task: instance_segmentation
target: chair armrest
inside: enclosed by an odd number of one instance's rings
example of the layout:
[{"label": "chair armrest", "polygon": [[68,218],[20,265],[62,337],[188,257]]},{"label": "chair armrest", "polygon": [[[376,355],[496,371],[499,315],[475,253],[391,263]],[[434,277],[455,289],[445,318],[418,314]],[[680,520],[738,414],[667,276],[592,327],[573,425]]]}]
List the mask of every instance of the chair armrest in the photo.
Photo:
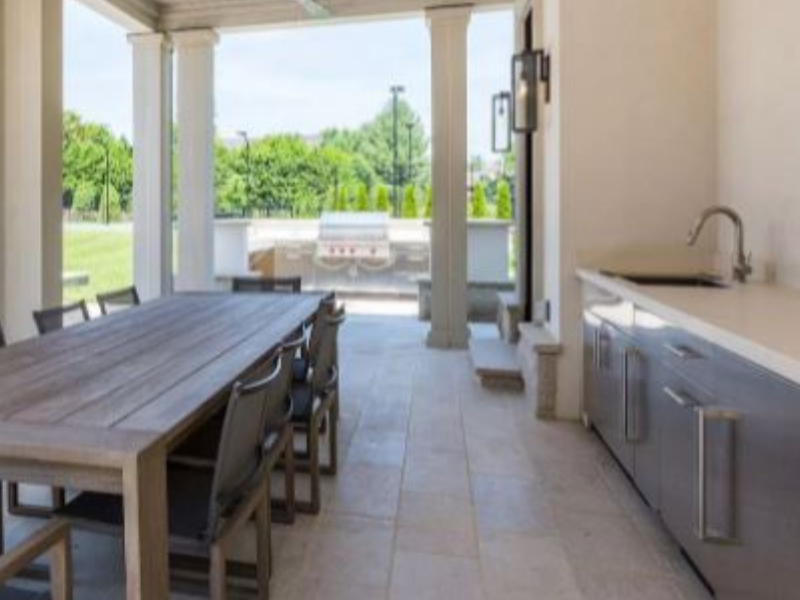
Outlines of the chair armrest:
[{"label": "chair armrest", "polygon": [[70,531],[69,525],[65,521],[59,520],[54,520],[15,548],[0,556],[0,585],[4,584],[10,579],[18,575],[36,559],[48,552],[52,552],[50,567],[51,573],[52,596],[53,600],[70,600],[72,596],[72,577]]}]

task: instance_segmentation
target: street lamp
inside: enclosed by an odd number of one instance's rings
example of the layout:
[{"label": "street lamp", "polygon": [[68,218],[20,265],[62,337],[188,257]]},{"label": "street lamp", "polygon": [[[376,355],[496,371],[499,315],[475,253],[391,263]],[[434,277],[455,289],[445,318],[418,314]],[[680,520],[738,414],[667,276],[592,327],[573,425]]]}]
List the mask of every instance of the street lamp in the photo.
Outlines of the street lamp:
[{"label": "street lamp", "polygon": [[413,182],[413,164],[412,159],[413,141],[412,137],[413,131],[415,124],[412,122],[407,122],[406,126],[408,133],[408,146],[407,150],[408,154],[407,159],[407,171],[406,176],[408,184]]},{"label": "street lamp", "polygon": [[[251,195],[252,191],[251,186],[251,146],[249,137],[246,131],[242,130],[237,132],[237,135],[242,138],[245,144],[246,152],[245,156],[246,164],[246,175],[245,180],[246,196],[246,200],[248,207],[252,200]],[[244,214],[245,207],[241,207]]]},{"label": "street lamp", "polygon": [[395,215],[399,217],[399,155],[398,148],[399,142],[398,121],[399,95],[405,92],[404,86],[398,85],[394,85],[390,89],[393,99],[393,192],[393,199]]},{"label": "street lamp", "polygon": [[110,148],[110,141],[106,140],[104,147],[105,155],[105,201],[104,205],[105,209],[105,224],[109,226],[110,218],[110,193],[111,181],[110,183],[111,176],[110,169],[111,171]]}]

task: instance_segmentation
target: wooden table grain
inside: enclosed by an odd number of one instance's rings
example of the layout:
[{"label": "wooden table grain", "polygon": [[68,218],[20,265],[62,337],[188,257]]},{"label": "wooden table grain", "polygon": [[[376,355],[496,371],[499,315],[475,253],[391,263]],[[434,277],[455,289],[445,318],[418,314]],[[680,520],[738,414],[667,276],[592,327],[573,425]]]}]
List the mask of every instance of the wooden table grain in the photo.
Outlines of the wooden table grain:
[{"label": "wooden table grain", "polygon": [[122,494],[125,508],[125,552],[128,600],[168,599],[168,555],[166,501],[166,457],[172,447],[225,401],[224,391],[314,315],[322,294],[205,294],[198,293],[172,296],[0,350],[0,479]]}]

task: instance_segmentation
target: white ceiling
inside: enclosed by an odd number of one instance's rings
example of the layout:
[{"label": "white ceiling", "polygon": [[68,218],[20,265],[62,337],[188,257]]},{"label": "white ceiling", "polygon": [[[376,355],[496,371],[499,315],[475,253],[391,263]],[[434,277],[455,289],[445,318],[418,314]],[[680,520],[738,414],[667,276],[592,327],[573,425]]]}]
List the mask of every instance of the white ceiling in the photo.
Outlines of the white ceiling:
[{"label": "white ceiling", "polygon": [[[206,27],[233,28],[283,26],[316,22],[308,16],[296,0],[81,0],[131,29],[157,29],[168,30]],[[389,17],[420,12],[431,6],[463,5],[465,0],[316,0],[331,10],[333,21]],[[470,3],[480,8],[511,5],[511,0],[474,0]]]}]

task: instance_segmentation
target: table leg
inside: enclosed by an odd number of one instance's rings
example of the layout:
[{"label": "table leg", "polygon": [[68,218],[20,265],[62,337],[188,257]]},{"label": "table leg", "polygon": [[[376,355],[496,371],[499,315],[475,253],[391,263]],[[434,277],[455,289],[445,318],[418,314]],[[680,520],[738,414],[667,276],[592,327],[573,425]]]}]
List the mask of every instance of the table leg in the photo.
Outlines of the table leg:
[{"label": "table leg", "polygon": [[154,447],[127,461],[123,471],[124,514],[125,524],[126,600],[167,600],[169,595],[166,455],[163,448]]}]

